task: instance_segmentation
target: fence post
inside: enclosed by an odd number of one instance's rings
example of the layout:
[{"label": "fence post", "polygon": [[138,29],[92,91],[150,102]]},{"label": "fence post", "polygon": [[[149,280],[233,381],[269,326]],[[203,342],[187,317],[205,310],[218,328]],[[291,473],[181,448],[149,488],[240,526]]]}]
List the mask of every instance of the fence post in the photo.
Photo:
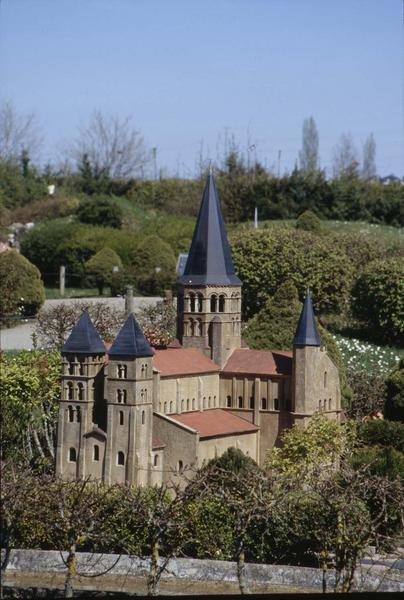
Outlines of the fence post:
[{"label": "fence post", "polygon": [[64,296],[65,292],[65,280],[66,268],[65,266],[61,266],[60,269],[59,283],[60,291],[60,295],[63,296]]}]

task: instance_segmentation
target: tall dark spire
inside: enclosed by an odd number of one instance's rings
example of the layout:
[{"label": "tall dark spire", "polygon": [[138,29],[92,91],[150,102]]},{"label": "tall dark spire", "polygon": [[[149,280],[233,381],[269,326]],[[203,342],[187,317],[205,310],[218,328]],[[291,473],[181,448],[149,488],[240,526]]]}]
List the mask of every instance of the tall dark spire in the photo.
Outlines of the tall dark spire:
[{"label": "tall dark spire", "polygon": [[205,187],[189,254],[183,275],[179,278],[179,282],[185,285],[193,284],[200,285],[241,285],[239,278],[235,275],[230,248],[228,242],[213,174],[210,170]]},{"label": "tall dark spire", "polygon": [[293,343],[294,346],[320,346],[321,343],[317,327],[312,303],[309,290],[308,288],[303,308],[302,309]]},{"label": "tall dark spire", "polygon": [[117,336],[108,353],[111,357],[115,356],[133,358],[153,356],[153,351],[143,333],[133,314],[130,314]]},{"label": "tall dark spire", "polygon": [[105,347],[87,311],[84,311],[71,332],[62,349],[62,353],[83,354],[101,354],[105,353]]}]

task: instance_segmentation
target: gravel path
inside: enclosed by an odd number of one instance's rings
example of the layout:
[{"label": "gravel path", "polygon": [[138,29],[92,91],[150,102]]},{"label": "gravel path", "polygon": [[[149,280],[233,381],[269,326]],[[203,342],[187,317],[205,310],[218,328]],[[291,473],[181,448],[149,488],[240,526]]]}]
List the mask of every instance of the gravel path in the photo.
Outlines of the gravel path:
[{"label": "gravel path", "polygon": [[[15,327],[7,329],[2,329],[0,333],[0,350],[12,350],[31,349],[33,348],[31,335],[35,327],[35,319],[26,322]],[[73,304],[79,302],[83,302],[96,303],[101,302],[106,303],[112,308],[119,310],[124,310],[125,302],[124,297],[102,298],[93,297],[95,298],[84,298],[60,300],[46,300],[44,305],[45,309],[62,303]],[[145,305],[154,304],[162,298],[154,297],[139,297],[134,299],[134,303],[135,311]]]}]

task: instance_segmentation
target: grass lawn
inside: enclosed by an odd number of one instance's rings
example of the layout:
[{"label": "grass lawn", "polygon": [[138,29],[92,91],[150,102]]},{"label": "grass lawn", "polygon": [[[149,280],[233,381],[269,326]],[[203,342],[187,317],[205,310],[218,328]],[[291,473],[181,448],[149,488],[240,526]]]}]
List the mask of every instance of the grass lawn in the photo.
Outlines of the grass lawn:
[{"label": "grass lawn", "polygon": [[[46,287],[45,290],[46,295],[46,299],[79,298],[99,297],[97,288],[66,288],[64,296],[60,296],[59,288],[52,288]],[[102,297],[110,297],[110,287],[105,287]]]}]

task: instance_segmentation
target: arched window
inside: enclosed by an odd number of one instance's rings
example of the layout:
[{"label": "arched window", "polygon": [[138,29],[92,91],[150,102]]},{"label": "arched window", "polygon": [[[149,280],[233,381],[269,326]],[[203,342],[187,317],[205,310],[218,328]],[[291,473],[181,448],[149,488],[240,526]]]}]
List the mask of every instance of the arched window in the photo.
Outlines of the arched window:
[{"label": "arched window", "polygon": [[222,293],[219,297],[219,312],[224,312],[225,310],[225,297]]},{"label": "arched window", "polygon": [[333,399],[329,398],[329,410],[331,410],[332,406],[332,400]]},{"label": "arched window", "polygon": [[226,399],[226,405],[227,407],[231,407],[232,405],[232,398],[229,394]]},{"label": "arched window", "polygon": [[155,468],[156,467],[158,466],[158,455],[156,454],[155,453],[154,458],[153,462]]},{"label": "arched window", "polygon": [[327,385],[327,372],[324,372],[324,389]]},{"label": "arched window", "polygon": [[124,424],[124,413],[121,409],[121,411],[119,411],[119,424],[122,425]]},{"label": "arched window", "polygon": [[75,366],[73,361],[69,361],[68,364],[68,372],[71,376],[72,375],[74,374],[74,370]]},{"label": "arched window", "polygon": [[192,319],[191,318],[189,322],[190,324],[190,335],[193,336],[195,335],[195,321]]},{"label": "arched window", "polygon": [[79,424],[81,421],[81,408],[80,406],[76,406],[76,420]]},{"label": "arched window", "polygon": [[279,402],[278,398],[274,398],[274,410],[279,410]]},{"label": "arched window", "polygon": [[267,410],[267,400],[266,398],[262,398],[261,403],[261,409],[263,410]]},{"label": "arched window", "polygon": [[321,408],[322,408],[321,404],[321,400],[320,399],[318,404],[319,404],[318,408],[319,412],[321,412]]},{"label": "arched window", "polygon": [[93,460],[95,461],[99,461],[99,447],[98,445],[94,445],[93,450]]},{"label": "arched window", "polygon": [[192,410],[195,410],[195,398],[192,398]]},{"label": "arched window", "polygon": [[127,390],[122,390],[122,399],[124,404],[126,404],[127,400]]},{"label": "arched window", "polygon": [[253,396],[251,396],[249,400],[249,405],[251,409],[254,409],[255,404],[255,400]]},{"label": "arched window", "polygon": [[117,370],[118,378],[125,379],[127,376],[127,366],[125,365],[120,364],[118,365],[117,366]]},{"label": "arched window", "polygon": [[118,403],[122,403],[122,391],[121,389],[117,389],[116,394],[117,401]]},{"label": "arched window", "polygon": [[76,451],[76,449],[72,447],[69,450],[69,462],[76,462],[77,458]]},{"label": "arched window", "polygon": [[189,411],[190,409],[190,402],[189,397],[186,401],[186,410]]},{"label": "arched window", "polygon": [[145,366],[143,363],[141,366],[141,377],[143,378],[145,375]]},{"label": "arched window", "polygon": [[203,330],[202,322],[201,319],[197,319],[197,334],[198,336],[202,336]]},{"label": "arched window", "polygon": [[164,402],[164,414],[168,413],[167,412],[167,402]]},{"label": "arched window", "polygon": [[238,406],[239,408],[243,408],[243,398],[244,397],[240,396],[238,398]]},{"label": "arched window", "polygon": [[174,412],[173,411],[173,403],[174,402],[170,401],[170,413]]},{"label": "arched window", "polygon": [[123,452],[121,451],[120,450],[117,454],[117,465],[124,466],[125,462],[125,457]]},{"label": "arched window", "polygon": [[84,398],[84,388],[83,383],[79,382],[77,385],[78,393],[78,400],[83,400]]},{"label": "arched window", "polygon": [[206,406],[206,397],[203,397],[203,407],[205,410]]},{"label": "arched window", "polygon": [[180,460],[178,462],[178,467],[177,469],[179,473],[182,473],[183,469],[183,462],[184,461]]},{"label": "arched window", "polygon": [[198,293],[197,296],[197,306],[198,312],[202,312],[203,308],[203,295],[200,293]]},{"label": "arched window", "polygon": [[212,295],[210,298],[210,312],[217,312],[217,296],[216,294],[212,294]]},{"label": "arched window", "polygon": [[145,423],[145,411],[142,411],[141,416],[141,424],[144,425]]},{"label": "arched window", "polygon": [[209,396],[208,399],[208,408],[212,407],[211,406],[211,396]]},{"label": "arched window", "polygon": [[84,375],[84,360],[83,358],[79,358],[79,375]]},{"label": "arched window", "polygon": [[215,408],[216,404],[216,396],[214,396],[213,399],[213,405]]},{"label": "arched window", "polygon": [[190,295],[190,312],[195,312],[195,294],[191,292]]},{"label": "arched window", "polygon": [[73,422],[74,420],[74,410],[72,406],[70,404],[68,407],[68,420],[69,422]]},{"label": "arched window", "polygon": [[67,385],[68,395],[68,399],[71,400],[74,398],[73,384],[72,382],[68,382]]}]

